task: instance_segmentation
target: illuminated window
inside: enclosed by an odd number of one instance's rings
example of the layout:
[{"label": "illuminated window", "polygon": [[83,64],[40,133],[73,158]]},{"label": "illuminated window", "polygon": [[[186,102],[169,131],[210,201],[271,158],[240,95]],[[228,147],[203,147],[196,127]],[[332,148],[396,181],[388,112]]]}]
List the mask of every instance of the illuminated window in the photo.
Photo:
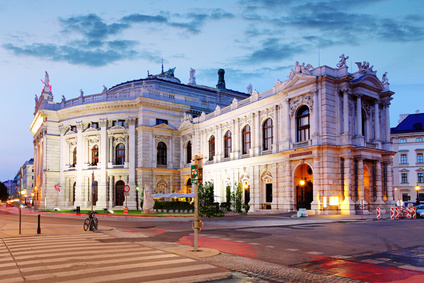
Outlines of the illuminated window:
[{"label": "illuminated window", "polygon": [[417,173],[417,177],[418,183],[424,183],[424,173]]},{"label": "illuminated window", "polygon": [[125,159],[125,145],[122,143],[121,143],[116,146],[116,165],[124,165]]},{"label": "illuminated window", "polygon": [[95,129],[98,129],[99,127],[99,123],[97,122],[92,122],[91,127]]},{"label": "illuminated window", "polygon": [[248,154],[250,153],[251,141],[251,132],[250,125],[247,125],[243,128],[242,133],[242,154]]},{"label": "illuminated window", "polygon": [[310,121],[309,108],[305,105],[298,110],[296,117],[297,125],[297,142],[300,142],[305,141],[310,139]]},{"label": "illuminated window", "polygon": [[417,163],[423,163],[423,154],[422,153],[418,153],[417,156]]},{"label": "illuminated window", "polygon": [[159,142],[157,148],[157,164],[160,165],[167,165],[167,147],[165,143],[163,142]]},{"label": "illuminated window", "polygon": [[231,131],[227,131],[224,136],[224,158],[226,158],[230,157],[231,149]]},{"label": "illuminated window", "polygon": [[422,142],[424,140],[421,138],[416,138],[416,142]]},{"label": "illuminated window", "polygon": [[400,139],[400,143],[406,143],[406,139]]},{"label": "illuminated window", "polygon": [[400,159],[400,163],[402,164],[406,164],[407,162],[407,155],[405,154],[401,154]]},{"label": "illuminated window", "polygon": [[273,128],[272,119],[269,118],[264,122],[263,127],[263,150],[269,150],[272,148],[273,138]]},{"label": "illuminated window", "polygon": [[213,158],[215,155],[215,137],[212,135],[209,140],[209,160],[213,160]]},{"label": "illuminated window", "polygon": [[168,124],[168,120],[160,119],[156,119],[156,125],[163,124]]},{"label": "illuminated window", "polygon": [[73,164],[71,165],[75,166],[77,161],[77,148],[75,147],[73,151],[73,156],[72,154],[73,158]]}]

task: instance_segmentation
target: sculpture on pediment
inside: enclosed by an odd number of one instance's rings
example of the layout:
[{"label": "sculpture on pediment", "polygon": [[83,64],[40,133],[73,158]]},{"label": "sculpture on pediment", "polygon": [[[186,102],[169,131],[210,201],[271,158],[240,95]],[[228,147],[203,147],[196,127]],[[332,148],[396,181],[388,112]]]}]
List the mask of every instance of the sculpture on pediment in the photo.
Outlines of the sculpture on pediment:
[{"label": "sculpture on pediment", "polygon": [[81,88],[80,90],[80,96],[82,97],[84,94],[84,92]]},{"label": "sculpture on pediment", "polygon": [[39,99],[36,93],[35,96],[35,104],[37,105],[39,101]]},{"label": "sculpture on pediment", "polygon": [[247,93],[250,94],[252,94],[252,84],[249,83],[249,84],[246,89],[247,89]]},{"label": "sculpture on pediment", "polygon": [[190,75],[189,84],[196,84],[196,79],[195,74],[196,70],[192,68],[190,68]]},{"label": "sculpture on pediment", "polygon": [[340,63],[337,63],[336,67],[337,65],[337,69],[338,68],[346,67],[346,60],[349,59],[349,56],[344,57],[346,56],[343,54],[338,57],[341,58],[339,62]]},{"label": "sculpture on pediment", "polygon": [[176,68],[175,66],[174,68],[171,68],[163,74],[170,76],[174,76],[174,72]]},{"label": "sculpture on pediment", "polygon": [[107,92],[107,88],[104,84],[103,87],[103,93]]},{"label": "sculpture on pediment", "polygon": [[182,122],[186,122],[186,121],[191,123],[193,122],[193,118],[192,115],[185,113],[184,114],[184,115],[182,119]]},{"label": "sculpture on pediment", "polygon": [[387,72],[385,72],[382,77],[382,84],[388,84],[388,81]]},{"label": "sculpture on pediment", "polygon": [[301,66],[298,61],[296,61],[294,71],[292,68],[288,77],[291,79],[297,74],[304,75],[311,75],[310,71],[314,68],[313,67],[311,64],[309,64],[305,66],[305,62],[304,64],[303,62]]},{"label": "sculpture on pediment", "polygon": [[369,67],[369,62],[363,61],[362,63],[360,62],[355,62],[355,63],[358,67],[360,73],[365,74],[367,74],[376,75],[377,71],[374,71],[373,68],[374,66]]},{"label": "sculpture on pediment", "polygon": [[65,96],[63,94],[62,96],[62,102],[64,103],[66,100]]}]

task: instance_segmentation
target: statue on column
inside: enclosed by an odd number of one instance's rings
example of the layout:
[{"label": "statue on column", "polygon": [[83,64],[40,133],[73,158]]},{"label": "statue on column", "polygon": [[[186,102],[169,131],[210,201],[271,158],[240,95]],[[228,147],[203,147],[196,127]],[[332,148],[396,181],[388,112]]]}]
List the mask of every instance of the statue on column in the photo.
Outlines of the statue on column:
[{"label": "statue on column", "polygon": [[195,74],[196,70],[192,68],[190,68],[190,75],[189,84],[196,84],[196,79]]}]

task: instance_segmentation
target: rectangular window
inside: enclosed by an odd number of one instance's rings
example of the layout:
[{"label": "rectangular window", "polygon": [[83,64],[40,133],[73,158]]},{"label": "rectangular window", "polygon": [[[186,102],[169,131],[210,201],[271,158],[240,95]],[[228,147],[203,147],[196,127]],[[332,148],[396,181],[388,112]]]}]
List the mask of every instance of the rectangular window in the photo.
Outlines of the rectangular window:
[{"label": "rectangular window", "polygon": [[416,142],[422,142],[424,140],[422,138],[418,138],[417,137]]},{"label": "rectangular window", "polygon": [[117,120],[116,122],[116,120],[112,122],[112,126],[120,126],[125,127],[125,120]]},{"label": "rectangular window", "polygon": [[402,154],[400,159],[400,163],[402,164],[406,164],[407,162],[407,155],[406,154]]},{"label": "rectangular window", "polygon": [[406,143],[406,139],[400,139],[400,143]]},{"label": "rectangular window", "polygon": [[160,119],[156,119],[156,125],[163,124],[167,124],[168,126],[168,120]]},{"label": "rectangular window", "polygon": [[418,183],[424,183],[424,173],[418,173],[417,176]]},{"label": "rectangular window", "polygon": [[77,129],[76,126],[72,125],[71,127],[71,131],[76,132]]},{"label": "rectangular window", "polygon": [[98,129],[99,127],[99,126],[98,122],[92,122],[91,127],[95,129]]},{"label": "rectangular window", "polygon": [[407,173],[402,173],[401,176],[401,183],[408,183],[408,180]]},{"label": "rectangular window", "polygon": [[417,163],[423,163],[423,154],[422,153],[418,153],[417,156]]}]

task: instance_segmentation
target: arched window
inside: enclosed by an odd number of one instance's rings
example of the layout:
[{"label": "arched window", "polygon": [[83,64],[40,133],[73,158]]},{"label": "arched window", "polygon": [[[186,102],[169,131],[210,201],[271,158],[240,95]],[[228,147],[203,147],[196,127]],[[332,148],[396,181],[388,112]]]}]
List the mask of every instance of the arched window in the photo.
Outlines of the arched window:
[{"label": "arched window", "polygon": [[99,152],[98,147],[96,144],[92,149],[92,165],[97,165],[99,157]]},{"label": "arched window", "polygon": [[305,141],[310,139],[310,117],[309,108],[305,105],[304,104],[297,112],[296,118],[297,124],[297,142],[300,142]]},{"label": "arched window", "polygon": [[272,148],[273,138],[273,126],[272,119],[269,118],[264,122],[263,127],[263,150],[269,150]]},{"label": "arched window", "polygon": [[192,146],[191,141],[188,141],[187,146],[186,155],[187,153],[186,157],[186,161],[187,165],[189,163],[191,163],[192,155]]},{"label": "arched window", "polygon": [[224,158],[226,158],[230,157],[231,149],[231,131],[227,131],[224,136]]},{"label": "arched window", "polygon": [[157,146],[157,165],[167,165],[167,147],[165,143],[163,142],[159,142]]},{"label": "arched window", "polygon": [[212,135],[209,140],[209,160],[213,160],[213,158],[215,155],[215,137]]},{"label": "arched window", "polygon": [[247,125],[243,128],[242,133],[242,154],[248,154],[250,153],[251,143],[251,132],[250,125]]},{"label": "arched window", "polygon": [[116,165],[124,165],[125,159],[125,145],[122,143],[121,143],[116,146]]},{"label": "arched window", "polygon": [[77,148],[75,147],[73,151],[73,163],[72,165],[74,168],[77,162]]}]

